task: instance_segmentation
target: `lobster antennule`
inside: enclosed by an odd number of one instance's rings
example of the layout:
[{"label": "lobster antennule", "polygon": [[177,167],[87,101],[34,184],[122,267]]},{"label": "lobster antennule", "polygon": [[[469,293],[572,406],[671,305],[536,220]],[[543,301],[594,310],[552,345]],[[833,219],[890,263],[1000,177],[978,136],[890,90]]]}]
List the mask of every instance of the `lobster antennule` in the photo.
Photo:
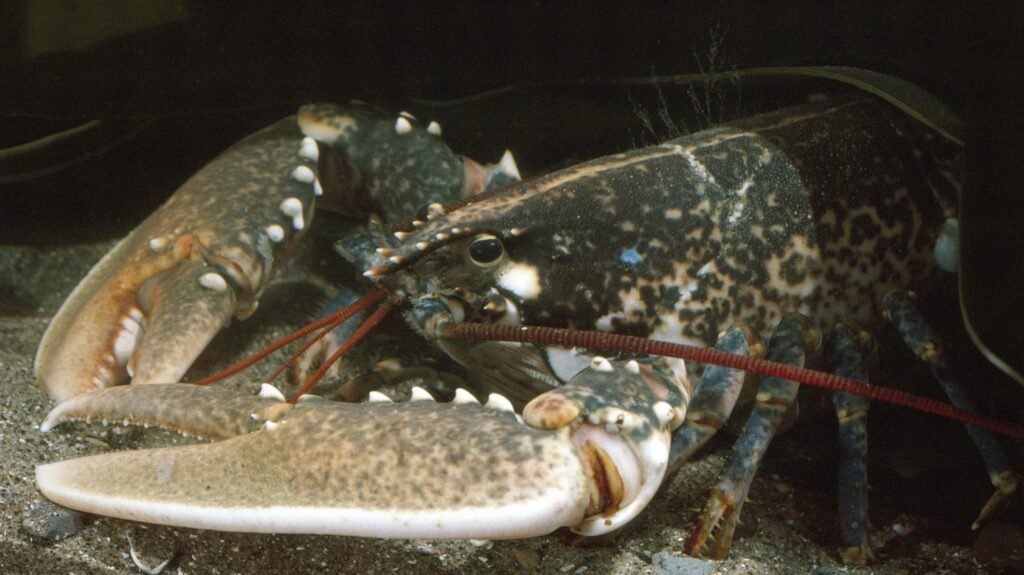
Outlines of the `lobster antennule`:
[{"label": "lobster antennule", "polygon": [[385,295],[383,290],[376,289],[368,292],[351,305],[343,309],[333,312],[302,327],[290,334],[283,336],[272,342],[262,350],[251,356],[233,365],[207,377],[190,383],[194,385],[207,385],[221,380],[237,373],[258,362],[277,350],[322,328],[329,327],[335,327],[354,315],[376,303]]},{"label": "lobster antennule", "polygon": [[[303,395],[309,392],[315,385],[340,358],[352,347],[361,340],[387,316],[393,308],[392,304],[386,302],[379,307],[364,321],[360,325],[337,351],[329,357],[292,397],[291,402],[295,402]],[[354,305],[345,309],[352,309]]]}]

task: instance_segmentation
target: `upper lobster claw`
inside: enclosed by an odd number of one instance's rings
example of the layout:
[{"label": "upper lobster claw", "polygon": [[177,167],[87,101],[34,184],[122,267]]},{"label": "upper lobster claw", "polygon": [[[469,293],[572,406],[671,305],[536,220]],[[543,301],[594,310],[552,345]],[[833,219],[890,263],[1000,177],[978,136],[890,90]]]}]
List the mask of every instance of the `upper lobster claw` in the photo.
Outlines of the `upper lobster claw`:
[{"label": "upper lobster claw", "polygon": [[[58,406],[43,423],[43,431],[69,418],[99,418],[160,425],[227,440],[211,444],[103,454],[37,467],[37,484],[49,499],[75,509],[135,520],[228,531],[313,533],[402,538],[518,538],[544,534],[566,525],[589,536],[616,529],[637,514],[660,486],[668,463],[669,434],[684,410],[681,393],[663,393],[668,387],[648,384],[635,363],[625,365],[601,359],[566,387],[542,396],[526,410],[526,426],[512,413],[509,401],[494,394],[483,407],[463,389],[449,405],[426,401],[426,391],[414,390],[413,401],[397,404],[382,400],[363,405],[336,403],[308,396],[295,405],[284,403],[281,394],[267,384],[261,396],[238,397],[222,390],[178,384],[120,387],[80,396]],[[629,397],[625,405],[607,403]],[[104,480],[116,472],[119,482]]]},{"label": "upper lobster claw", "polygon": [[301,135],[292,116],[280,121],[238,142],[189,179],[166,203],[127,236],[95,266],[64,303],[42,338],[35,361],[35,375],[50,395],[59,401],[89,391],[123,383],[131,376],[135,382],[176,382],[231,315],[246,317],[253,312],[276,267],[307,228],[313,213],[315,193],[321,189],[315,175],[317,146],[300,145]]},{"label": "upper lobster claw", "polygon": [[368,106],[355,103],[347,107],[316,103],[238,142],[194,175],[160,208],[108,253],[70,295],[43,336],[35,361],[35,375],[50,395],[59,402],[84,392],[125,383],[130,377],[134,383],[177,382],[232,314],[243,319],[252,313],[277,268],[310,225],[316,198],[327,191],[335,207],[370,206],[389,218],[411,214],[421,203],[453,200],[519,176],[510,154],[497,165],[483,166],[453,153],[439,137],[440,125],[414,126],[407,113],[391,118]]}]

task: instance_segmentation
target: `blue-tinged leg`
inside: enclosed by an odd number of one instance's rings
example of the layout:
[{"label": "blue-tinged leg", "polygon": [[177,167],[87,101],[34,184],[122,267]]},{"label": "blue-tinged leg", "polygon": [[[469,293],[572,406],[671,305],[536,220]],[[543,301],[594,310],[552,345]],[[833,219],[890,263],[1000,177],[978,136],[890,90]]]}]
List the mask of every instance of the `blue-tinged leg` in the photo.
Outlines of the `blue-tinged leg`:
[{"label": "blue-tinged leg", "polygon": [[[674,472],[698,450],[706,444],[727,422],[738,399],[746,372],[741,370],[714,365],[707,365],[702,375],[693,397],[690,401],[684,425],[675,432],[672,442],[670,456],[670,472]],[[741,328],[734,328],[720,337],[715,349],[726,352],[744,355],[750,355],[752,335]]]},{"label": "blue-tinged leg", "polygon": [[[965,389],[957,380],[949,363],[943,353],[942,342],[907,294],[892,291],[884,299],[883,303],[886,317],[892,322],[905,342],[921,360],[927,364],[954,406],[964,410],[977,411],[976,405]],[[984,505],[971,528],[975,529],[1006,505],[1018,488],[1019,481],[1017,475],[1007,466],[1005,454],[993,435],[986,430],[970,425],[966,425],[967,430],[980,453],[996,491]]]},{"label": "blue-tinged leg", "polygon": [[[788,411],[793,408],[799,386],[798,382],[772,377],[763,378],[757,393],[754,407],[736,443],[727,468],[710,495],[684,547],[686,553],[696,556],[707,555],[714,558],[723,558],[728,554],[743,504],[764,454]],[[768,349],[768,358],[773,361],[802,366],[805,358],[804,327],[796,316],[787,315],[775,329]]]},{"label": "blue-tinged leg", "polygon": [[[844,393],[833,393],[833,399],[838,419],[839,437],[842,450],[838,474],[839,512],[840,532],[842,543],[840,554],[846,564],[864,565],[874,559],[869,533],[867,459],[867,414],[870,401],[860,396]],[[855,332],[847,325],[840,324],[835,327],[828,352],[835,375],[863,381],[867,381],[867,371],[864,364],[862,349]]]},{"label": "blue-tinged leg", "polygon": [[[354,315],[315,343],[299,357],[293,365],[289,375],[291,383],[299,385],[305,382],[307,378],[349,338],[354,331],[366,318],[372,310],[364,310]],[[357,300],[365,294],[366,288],[355,288],[343,287],[338,290],[318,316],[320,318],[354,304]],[[327,372],[326,377],[336,377],[339,371],[337,363]],[[362,397],[355,397],[351,400],[358,400]]]}]

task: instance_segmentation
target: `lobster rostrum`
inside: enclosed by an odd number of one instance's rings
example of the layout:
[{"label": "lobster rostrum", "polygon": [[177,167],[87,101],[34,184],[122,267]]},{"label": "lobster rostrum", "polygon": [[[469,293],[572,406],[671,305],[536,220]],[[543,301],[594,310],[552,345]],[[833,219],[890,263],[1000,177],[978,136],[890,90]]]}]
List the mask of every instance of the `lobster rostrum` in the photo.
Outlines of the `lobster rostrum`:
[{"label": "lobster rostrum", "polygon": [[[648,503],[664,479],[721,427],[733,409],[743,377],[740,370],[708,365],[692,391],[682,362],[606,359],[582,350],[507,343],[458,342],[443,338],[449,325],[466,322],[560,326],[629,333],[757,356],[763,352],[776,361],[800,365],[820,348],[826,332],[833,371],[863,380],[865,335],[888,315],[938,374],[947,371],[940,349],[906,294],[943,268],[954,270],[956,180],[942,160],[950,146],[884,103],[857,96],[816,102],[568,168],[449,210],[444,197],[431,198],[421,218],[390,236],[377,231],[343,241],[343,251],[398,299],[411,302],[411,321],[496,394],[482,407],[461,390],[452,405],[421,401],[392,405],[344,406],[305,396],[293,405],[267,386],[261,398],[243,398],[178,384],[105,389],[82,395],[97,381],[88,362],[74,361],[76,371],[52,377],[69,358],[48,331],[37,359],[37,372],[53,396],[66,400],[46,419],[45,430],[68,418],[99,418],[160,425],[222,440],[211,445],[100,455],[39,467],[38,484],[46,496],[72,508],[143,521],[225,530],[353,534],[386,537],[525,537],[568,526],[588,535],[619,528]],[[718,535],[711,554],[727,554],[744,499],[765,448],[793,405],[798,384],[777,376],[761,381],[756,403],[728,470],[714,489],[686,547],[690,553],[703,554],[712,535]],[[866,520],[865,431],[866,400],[836,395],[845,450],[841,509],[845,560],[864,563],[872,556]],[[99,264],[68,301],[51,326],[66,341],[79,321],[96,319],[97,282],[107,279],[128,244],[139,255],[154,224],[180,234],[181,220],[154,215]],[[327,180],[357,181],[376,171],[333,168],[324,151],[349,145],[349,121],[333,119],[303,124],[299,125],[320,144],[288,136],[320,170],[291,177],[315,189]],[[1015,491],[1016,481],[990,435],[972,429],[998,490],[992,509]],[[236,292],[238,281],[198,247],[180,258],[199,279],[179,285],[207,289],[205,264],[231,280],[222,292]],[[112,332],[115,353],[88,351],[108,366],[133,365],[120,342],[123,325]],[[243,222],[251,245],[261,246],[263,223]],[[103,483],[117,469],[134,475],[116,486]],[[391,134],[409,134],[403,115],[388,127]],[[180,359],[165,381],[176,381],[185,370]],[[197,400],[219,406],[197,415]],[[521,422],[508,410],[526,403]],[[158,273],[134,284],[164,281]],[[281,494],[282,477],[293,489]]]}]

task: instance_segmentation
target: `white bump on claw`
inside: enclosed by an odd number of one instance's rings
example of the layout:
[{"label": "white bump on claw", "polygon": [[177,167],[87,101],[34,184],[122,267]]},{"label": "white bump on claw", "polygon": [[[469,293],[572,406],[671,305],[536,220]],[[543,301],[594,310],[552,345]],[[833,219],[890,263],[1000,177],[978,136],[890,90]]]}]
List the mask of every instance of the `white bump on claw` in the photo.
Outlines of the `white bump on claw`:
[{"label": "white bump on claw", "polygon": [[399,116],[403,117],[411,121],[415,121],[416,120],[415,116],[410,113],[410,112],[403,110],[399,112]]},{"label": "white bump on claw", "polygon": [[442,133],[441,125],[436,121],[431,121],[426,128],[428,133],[439,137]]},{"label": "white bump on claw", "polygon": [[[135,349],[137,341],[138,332],[130,329],[120,329],[114,341],[113,348],[113,358],[117,365],[126,365]],[[136,323],[129,318],[124,318],[122,325],[128,322]],[[136,328],[139,325],[135,324]]]},{"label": "white bump on claw", "polygon": [[302,139],[299,155],[302,157],[315,162],[319,160],[319,150],[316,141],[312,138],[307,136]]},{"label": "white bump on claw", "polygon": [[150,240],[148,245],[153,252],[158,253],[164,249],[167,245],[167,239],[164,237],[155,237]]},{"label": "white bump on claw", "polygon": [[273,224],[266,227],[265,230],[269,239],[274,243],[279,243],[284,239],[285,235],[284,229],[279,225]]},{"label": "white bump on claw", "polygon": [[410,401],[426,401],[424,400],[434,401],[433,396],[427,391],[421,387],[417,386],[413,386],[411,389]]},{"label": "white bump on claw", "polygon": [[381,392],[375,391],[370,391],[367,398],[367,403],[391,403],[394,401],[389,397]]},{"label": "white bump on claw", "polygon": [[401,231],[397,231],[393,233],[394,237],[400,241],[404,241],[409,235],[412,235],[408,232]]},{"label": "white bump on claw", "polygon": [[394,129],[397,135],[402,135],[406,134],[412,131],[412,126],[408,119],[402,116],[400,116],[396,121]]},{"label": "white bump on claw", "polygon": [[498,165],[502,172],[518,180],[522,179],[517,165],[511,150],[506,149],[503,155],[499,161]]},{"label": "white bump on claw", "polygon": [[422,251],[427,249],[428,247],[428,243],[426,242],[420,241],[415,244],[416,249]]},{"label": "white bump on claw", "polygon": [[312,169],[305,165],[301,165],[292,170],[291,177],[295,180],[302,183],[310,184],[314,182],[316,178],[315,174]]},{"label": "white bump on claw", "polygon": [[280,424],[270,420],[266,420],[263,425],[263,429],[267,431],[273,431],[278,428]]},{"label": "white bump on claw", "polygon": [[457,388],[452,403],[457,404],[479,404],[479,400],[470,392],[463,388]]},{"label": "white bump on claw", "polygon": [[595,356],[591,362],[591,367],[594,371],[603,372],[613,372],[613,367],[609,361],[605,358],[601,356]]},{"label": "white bump on claw", "polygon": [[639,374],[640,370],[639,363],[635,360],[631,360],[626,363],[625,368],[631,373],[635,375]]},{"label": "white bump on claw", "polygon": [[313,183],[314,193],[317,197],[323,196],[324,192],[321,184],[319,179],[315,179]]},{"label": "white bump on claw", "polygon": [[294,229],[298,230],[302,230],[305,224],[303,214],[304,209],[300,200],[291,196],[280,203],[280,210],[287,216],[291,217]]},{"label": "white bump on claw", "polygon": [[136,307],[131,307],[128,312],[128,316],[136,322],[141,326],[143,323],[145,317],[143,313],[140,309]]},{"label": "white bump on claw", "polygon": [[436,234],[435,238],[436,240],[441,242],[445,241],[449,238],[449,234],[442,232]]},{"label": "white bump on claw", "polygon": [[655,413],[662,425],[666,425],[672,422],[675,418],[675,410],[670,404],[664,401],[658,401],[653,407]]},{"label": "white bump on claw", "polygon": [[488,396],[488,400],[485,407],[507,412],[514,413],[514,407],[508,398],[496,393],[492,393]]},{"label": "white bump on claw", "polygon": [[199,277],[199,281],[200,285],[216,292],[224,292],[227,288],[227,282],[220,274],[213,272],[208,272]]},{"label": "white bump on claw", "polygon": [[282,402],[286,402],[287,400],[281,391],[273,385],[269,383],[261,383],[261,384],[258,396],[264,399],[273,399]]}]

